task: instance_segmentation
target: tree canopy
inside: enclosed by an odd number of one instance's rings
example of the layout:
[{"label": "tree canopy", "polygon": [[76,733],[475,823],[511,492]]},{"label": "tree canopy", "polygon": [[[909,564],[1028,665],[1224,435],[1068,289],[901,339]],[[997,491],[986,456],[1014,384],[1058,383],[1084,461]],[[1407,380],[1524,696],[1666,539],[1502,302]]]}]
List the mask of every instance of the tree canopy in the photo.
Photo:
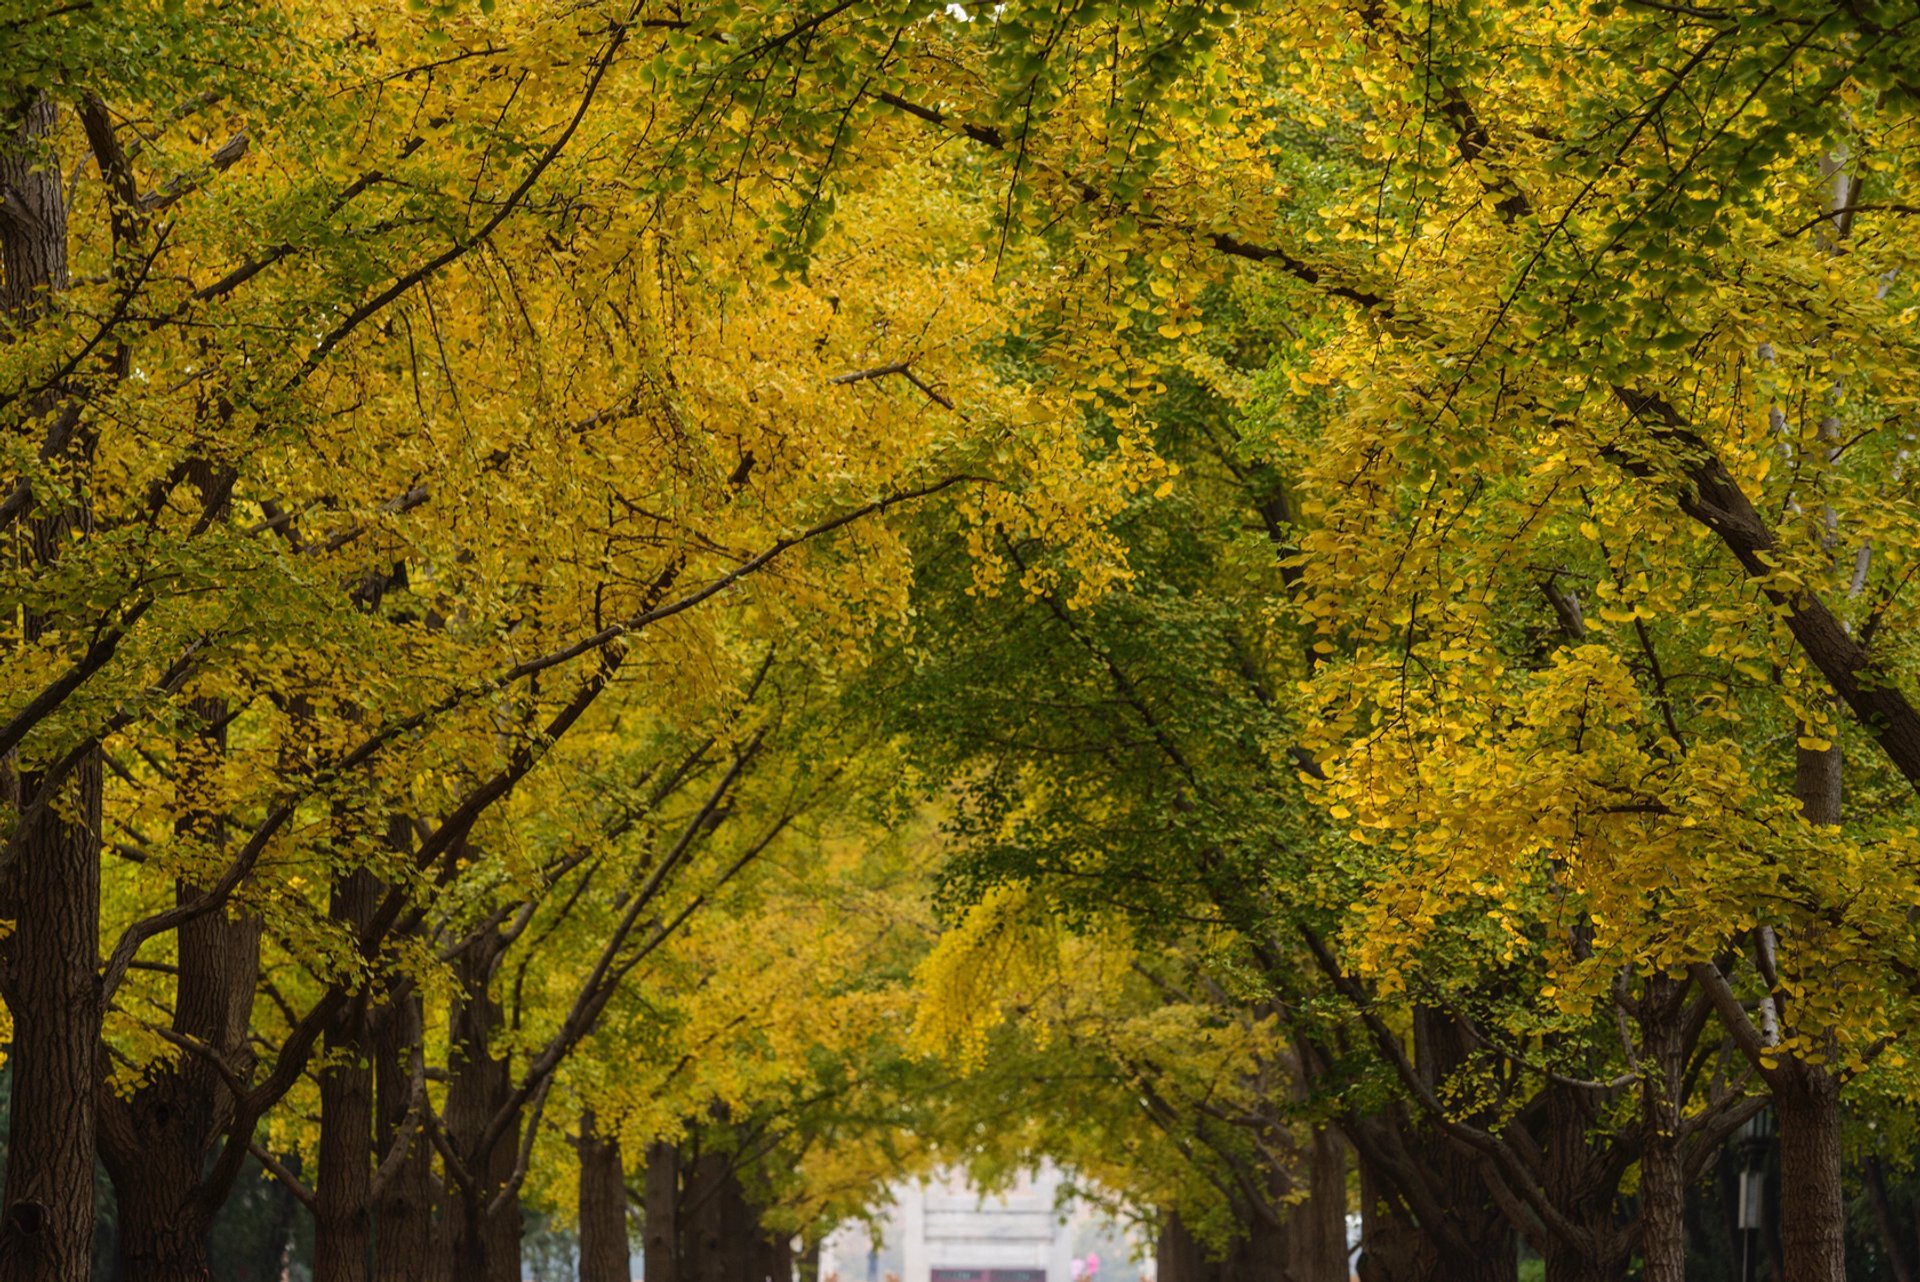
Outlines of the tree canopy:
[{"label": "tree canopy", "polygon": [[0,1279],[236,1277],[299,1258],[319,1279],[519,1279],[530,1229],[557,1227],[586,1282],[625,1278],[639,1253],[653,1282],[789,1282],[836,1223],[879,1215],[893,1183],[959,1165],[987,1187],[1040,1160],[1156,1234],[1161,1282],[1500,1282],[1707,1278],[1920,1278],[1912,1031],[1920,1006],[1920,492],[1911,455],[1920,411],[1920,8],[1896,3],[1435,0],[1004,0],[415,0],[410,5],[212,0],[12,0],[0,9],[0,644],[0,1023],[7,1101]]}]

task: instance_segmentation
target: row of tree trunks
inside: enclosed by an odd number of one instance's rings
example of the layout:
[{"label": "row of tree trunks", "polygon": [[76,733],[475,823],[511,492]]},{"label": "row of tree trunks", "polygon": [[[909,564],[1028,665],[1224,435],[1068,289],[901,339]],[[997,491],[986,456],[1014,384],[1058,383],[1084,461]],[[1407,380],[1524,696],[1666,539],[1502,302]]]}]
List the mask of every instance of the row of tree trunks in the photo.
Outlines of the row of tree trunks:
[{"label": "row of tree trunks", "polygon": [[1403,1193],[1362,1154],[1362,1243],[1357,1272],[1360,1282],[1516,1282],[1518,1274],[1517,1236],[1506,1216],[1490,1200],[1476,1163],[1464,1159],[1452,1142],[1432,1133],[1415,1131],[1403,1141],[1416,1160],[1427,1159],[1433,1187],[1420,1195],[1427,1204],[1425,1217],[1411,1208]]},{"label": "row of tree trunks", "polygon": [[[1156,1243],[1156,1275],[1161,1282],[1345,1282],[1349,1277],[1346,1241],[1347,1198],[1345,1148],[1336,1131],[1322,1127],[1302,1150],[1305,1172],[1273,1172],[1276,1197],[1261,1207],[1237,1207],[1237,1231],[1224,1251],[1208,1250],[1176,1210],[1163,1211]],[[1291,1202],[1285,1196],[1297,1182],[1304,1184],[1305,1198]]]},{"label": "row of tree trunks", "polygon": [[[763,1210],[754,1204],[741,1180],[735,1156],[724,1149],[709,1147],[684,1154],[676,1143],[658,1142],[648,1147],[644,1183],[644,1270],[649,1282],[794,1282],[795,1266],[791,1237],[762,1225]],[[618,1231],[624,1249],[624,1223],[617,1230],[604,1210],[596,1232],[610,1236]],[[584,1247],[587,1213],[585,1175],[583,1167],[582,1230]],[[581,1282],[603,1282],[603,1278],[587,1276],[584,1249]]]}]

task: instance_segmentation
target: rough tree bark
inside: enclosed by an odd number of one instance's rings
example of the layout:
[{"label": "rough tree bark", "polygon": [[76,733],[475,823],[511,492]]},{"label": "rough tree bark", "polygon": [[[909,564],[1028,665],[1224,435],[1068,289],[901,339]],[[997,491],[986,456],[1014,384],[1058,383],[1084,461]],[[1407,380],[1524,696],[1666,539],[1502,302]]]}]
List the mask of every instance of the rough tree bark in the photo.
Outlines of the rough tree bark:
[{"label": "rough tree bark", "polygon": [[[1363,1251],[1358,1272],[1362,1282],[1514,1282],[1517,1277],[1517,1240],[1512,1221],[1491,1198],[1481,1159],[1430,1122],[1410,1118],[1398,1104],[1370,1118],[1348,1117],[1345,1128],[1359,1158],[1362,1178]],[[1430,1092],[1469,1057],[1465,1031],[1442,1012],[1419,1006],[1414,1013],[1415,1070]]]},{"label": "rough tree bark", "polygon": [[1642,1254],[1642,1282],[1685,1282],[1685,1174],[1679,1141],[1685,1086],[1684,1078],[1686,1050],[1679,1014],[1684,985],[1666,976],[1651,977],[1639,1003],[1642,1049],[1642,1114],[1644,1131],[1641,1156]]},{"label": "rough tree bark", "polygon": [[[368,995],[362,990],[345,1004],[325,1034],[327,1056],[318,1074],[321,1117],[315,1201],[314,1282],[367,1282],[370,1272],[373,1139],[373,1071],[368,1056]],[[334,919],[357,934],[364,929],[377,904],[376,880],[365,869],[356,869],[335,881],[331,909]]]},{"label": "rough tree bark", "polygon": [[[249,1015],[259,964],[260,927],[256,918],[213,911],[185,924],[179,931],[179,977],[173,1026],[176,1036],[202,1049],[183,1052],[124,1099],[100,1084],[99,1121],[100,1156],[114,1185],[118,1206],[120,1276],[130,1282],[201,1282],[208,1274],[208,1233],[226,1191],[205,1185],[207,1158],[230,1120],[235,1101],[223,1074],[244,1080],[253,1066],[248,1039]],[[183,884],[176,893],[180,902],[193,902],[201,891]]]},{"label": "rough tree bark", "polygon": [[1536,1124],[1542,1169],[1541,1184],[1547,1200],[1566,1221],[1560,1232],[1539,1232],[1536,1244],[1544,1260],[1547,1282],[1621,1282],[1626,1277],[1632,1240],[1623,1230],[1615,1207],[1619,1185],[1628,1164],[1627,1151],[1604,1139],[1595,1144],[1594,1135],[1601,1122],[1596,1092],[1550,1080],[1541,1087],[1541,1120]]},{"label": "rough tree bark", "polygon": [[599,1131],[592,1108],[583,1110],[577,1147],[580,1164],[578,1216],[579,1230],[579,1282],[629,1282],[629,1236],[627,1230],[626,1190],[618,1140]]},{"label": "rough tree bark", "polygon": [[[99,1087],[99,1153],[117,1192],[120,1275],[129,1282],[167,1282],[208,1276],[208,1233],[231,1185],[209,1183],[208,1159],[230,1124],[237,1101],[228,1081],[247,1082],[256,1062],[248,1033],[259,970],[261,926],[255,915],[223,909],[201,914],[178,928],[178,974],[172,1031],[181,1050],[171,1063],[158,1066],[132,1094],[123,1097],[102,1082]],[[216,780],[227,751],[228,704],[224,699],[198,698],[188,701],[187,711],[201,729],[181,742],[177,752],[177,836],[219,851],[226,843],[226,822]],[[224,517],[226,488],[205,463],[196,463],[189,472],[211,514]],[[188,906],[201,898],[205,889],[182,881],[176,888],[176,903]]]},{"label": "rough tree bark", "polygon": [[[1454,1144],[1440,1136],[1416,1133],[1405,1138],[1405,1147],[1416,1162],[1425,1161],[1435,1187],[1422,1193],[1425,1200],[1440,1192],[1439,1213],[1424,1219],[1397,1196],[1383,1196],[1363,1216],[1363,1249],[1358,1272],[1361,1282],[1517,1282],[1517,1241],[1508,1219],[1487,1199],[1478,1168],[1463,1158]],[[1383,1179],[1377,1174],[1365,1182],[1378,1190]],[[1363,1155],[1363,1173],[1369,1164]]]},{"label": "rough tree bark", "polygon": [[1169,1210],[1162,1213],[1156,1244],[1155,1264],[1157,1282],[1225,1282],[1223,1264],[1211,1258],[1177,1213]]},{"label": "rough tree bark", "polygon": [[370,1009],[369,1042],[375,1077],[375,1152],[382,1164],[391,1163],[373,1193],[374,1282],[439,1282],[446,1274],[447,1244],[437,1230],[435,1211],[437,1201],[430,1140],[414,1112],[415,1060],[423,1051],[424,1019],[420,992],[404,976]]},{"label": "rough tree bark", "polygon": [[1781,1163],[1779,1228],[1785,1276],[1803,1282],[1845,1282],[1845,1214],[1840,1137],[1840,1094],[1838,1081],[1821,1065],[1798,1062],[1784,1065],[1772,1089]]},{"label": "rough tree bark", "polygon": [[[1767,1080],[1773,1094],[1781,1161],[1780,1232],[1785,1273],[1796,1282],[1845,1282],[1845,1214],[1840,1137],[1840,1089],[1838,1079],[1822,1064],[1796,1057],[1782,1060]],[[1842,822],[1843,760],[1837,743],[1823,750],[1796,748],[1796,791],[1804,816],[1812,825],[1833,826]]]},{"label": "rough tree bark", "polygon": [[[102,764],[97,745],[80,745],[63,779],[20,767],[10,756],[0,767],[19,825],[13,834],[17,854],[0,887],[0,913],[16,923],[0,954],[0,987],[13,1017],[11,1127],[0,1222],[0,1281],[60,1282],[86,1276],[92,1244],[97,1050],[100,1015],[96,985]],[[55,104],[43,91],[29,90],[18,95],[18,114],[0,125],[0,191],[0,336],[35,317],[47,298],[67,286],[67,222],[53,142]],[[49,562],[72,530],[88,522],[83,506],[33,521],[31,558]],[[34,409],[50,418],[59,411],[51,398]],[[30,638],[40,624],[27,620]]]},{"label": "rough tree bark", "polygon": [[[15,1022],[10,1057],[12,1088],[4,1215],[0,1220],[0,1278],[8,1282],[57,1282],[86,1277],[93,1238],[96,1050],[100,1025],[94,973],[98,944],[98,860],[96,838],[100,820],[101,762],[91,751],[62,790],[59,815],[32,824],[8,889],[15,929],[6,942],[4,997]],[[22,775],[23,789],[37,788],[38,775]]]},{"label": "rough tree bark", "polygon": [[1356,1276],[1363,1282],[1423,1282],[1427,1275],[1419,1262],[1432,1254],[1426,1231],[1394,1193],[1392,1178],[1383,1176],[1376,1156],[1369,1148],[1357,1148],[1361,1211],[1361,1249],[1356,1264]]},{"label": "rough tree bark", "polygon": [[1347,1188],[1344,1144],[1335,1129],[1323,1125],[1315,1131],[1308,1153],[1308,1197],[1294,1208],[1291,1219],[1289,1269],[1293,1282],[1347,1282],[1350,1275],[1347,1248]]},{"label": "rough tree bark", "polygon": [[755,1277],[756,1264],[761,1263],[761,1236],[758,1218],[746,1196],[730,1154],[720,1150],[705,1150],[693,1159],[685,1186],[680,1215],[681,1238],[678,1282],[762,1282]]},{"label": "rough tree bark", "polygon": [[648,1147],[644,1177],[643,1256],[644,1276],[651,1282],[683,1282],[680,1266],[680,1157],[678,1145],[668,1141],[656,1141]]},{"label": "rough tree bark", "polygon": [[464,1170],[448,1179],[453,1243],[451,1259],[454,1276],[465,1282],[520,1282],[522,1217],[517,1197],[508,1197],[496,1208],[496,1197],[513,1181],[520,1127],[508,1126],[488,1145],[486,1132],[514,1089],[510,1058],[494,1054],[491,1041],[503,1018],[500,1006],[492,993],[492,981],[506,941],[495,931],[485,931],[462,953],[455,967],[458,984],[451,1019],[452,1044],[445,1114],[445,1136]]}]

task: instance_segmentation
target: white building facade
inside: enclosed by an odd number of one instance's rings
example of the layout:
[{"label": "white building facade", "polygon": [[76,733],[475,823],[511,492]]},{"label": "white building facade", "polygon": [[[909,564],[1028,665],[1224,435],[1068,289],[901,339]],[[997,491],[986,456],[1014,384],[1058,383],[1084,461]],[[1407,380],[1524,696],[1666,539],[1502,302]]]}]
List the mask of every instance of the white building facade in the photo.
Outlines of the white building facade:
[{"label": "white building facade", "polygon": [[832,1234],[822,1248],[821,1282],[1049,1282],[1077,1282],[1076,1261],[1096,1244],[1107,1252],[1098,1282],[1117,1282],[1138,1274],[1137,1268],[1127,1268],[1127,1249],[1113,1250],[1112,1230],[1080,1203],[1058,1204],[1063,1177],[1048,1165],[1019,1176],[1006,1190],[984,1195],[960,1173],[948,1173],[924,1182],[903,1183],[894,1190],[894,1202],[875,1241],[863,1227],[851,1226]]}]

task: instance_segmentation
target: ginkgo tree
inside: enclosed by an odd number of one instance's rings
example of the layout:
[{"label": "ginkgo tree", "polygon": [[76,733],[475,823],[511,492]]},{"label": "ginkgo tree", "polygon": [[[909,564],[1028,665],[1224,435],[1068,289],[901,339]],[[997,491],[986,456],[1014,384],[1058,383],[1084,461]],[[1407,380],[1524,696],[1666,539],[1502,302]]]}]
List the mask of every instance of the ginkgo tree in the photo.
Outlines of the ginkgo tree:
[{"label": "ginkgo tree", "polygon": [[[1897,1037],[1910,964],[1896,910],[1911,901],[1901,796],[1891,781],[1919,779],[1904,549],[1913,539],[1903,451],[1911,402],[1908,327],[1912,24],[1891,13],[1739,6],[1698,9],[1394,5],[1129,7],[1028,4],[972,15],[864,8],[788,61],[832,63],[844,113],[896,148],[915,125],[974,150],[1008,199],[988,238],[1046,237],[1067,263],[1048,353],[1064,377],[1135,393],[1155,365],[1138,335],[1189,338],[1205,283],[1231,271],[1263,271],[1297,311],[1327,318],[1253,453],[1294,467],[1302,609],[1330,658],[1313,682],[1325,710],[1310,749],[1338,787],[1365,794],[1389,843],[1431,840],[1436,854],[1486,837],[1392,800],[1440,770],[1466,728],[1490,743],[1508,735],[1489,697],[1532,699],[1501,635],[1531,609],[1538,627],[1559,625],[1571,603],[1607,654],[1570,647],[1536,681],[1572,683],[1558,704],[1582,780],[1538,837],[1561,882],[1590,867],[1595,888],[1639,897],[1618,927],[1638,966],[1684,977],[1765,1081],[1782,1128],[1786,1267],[1793,1276],[1840,1277],[1839,1087]],[[1549,812],[1524,786],[1468,803],[1502,838],[1449,869],[1517,885],[1511,842]],[[1862,821],[1840,825],[1838,753],[1851,738]],[[1418,867],[1410,886],[1468,904],[1488,892]],[[1587,751],[1581,709],[1632,741],[1623,757]],[[1646,848],[1653,859],[1635,872],[1611,868],[1605,850]],[[1706,894],[1661,885],[1675,866],[1705,872]],[[784,120],[820,139],[819,99]],[[1666,1277],[1679,1261],[1663,1247],[1648,1267]],[[1722,879],[1705,855],[1734,858]]]},{"label": "ginkgo tree", "polygon": [[[91,7],[29,17],[8,53],[6,405],[15,463],[5,515],[20,553],[9,579],[15,660],[5,735],[13,786],[6,977],[14,1085],[4,1253],[9,1276],[73,1276],[83,1269],[96,1134],[122,1189],[121,1244],[139,1276],[197,1275],[206,1232],[266,1117],[317,1054],[346,1055],[371,972],[406,952],[474,862],[503,860],[498,809],[580,729],[647,722],[649,683],[683,691],[733,638],[807,623],[801,644],[846,654],[897,602],[888,536],[848,527],[926,493],[989,483],[995,466],[1033,457],[1031,425],[1049,411],[962,357],[993,323],[987,258],[904,237],[960,215],[927,169],[918,199],[869,202],[865,230],[822,246],[807,283],[768,270],[751,205],[761,176],[673,191],[671,121],[646,44],[655,28],[630,6],[598,15],[526,6],[504,15],[276,7],[229,24],[220,6]],[[771,567],[783,577],[744,632],[702,629],[696,610]],[[262,976],[282,954],[308,962],[318,986],[291,994]],[[218,32],[220,76],[203,75],[201,32]],[[837,536],[845,545],[799,568],[804,545]],[[282,1024],[262,1059],[254,1014]]]},{"label": "ginkgo tree", "polygon": [[[1049,907],[1009,926],[1034,937],[1204,923],[1162,982],[1220,985],[1184,1024],[1266,1041],[1239,1080],[1303,1074],[1359,1156],[1373,1276],[1511,1276],[1514,1233],[1534,1239],[1555,1275],[1681,1277],[1685,1187],[1731,1126],[1765,1102],[1780,1126],[1784,1271],[1817,1282],[1843,1277],[1844,1099],[1907,1108],[1920,713],[1911,588],[1916,20],[1900,6],[1012,1],[976,11],[926,0],[376,6],[120,0],[8,13],[0,62],[0,530],[8,535],[0,968],[12,1082],[0,1278],[82,1275],[96,1151],[116,1184],[123,1259],[134,1277],[198,1276],[209,1224],[250,1156],[312,1194],[330,1276],[362,1276],[364,1208],[390,1202],[409,1242],[372,1266],[458,1254],[468,1269],[511,1269],[518,1190],[553,1162],[552,1097],[619,1121],[628,1148],[680,1136],[722,1155],[793,1104],[790,1043],[760,1082],[729,1082],[721,1038],[647,1109],[594,1100],[589,1062],[650,1038],[641,962],[798,992],[843,964],[799,947],[735,975],[699,947],[747,948],[750,893],[707,935],[660,932],[745,850],[782,850],[799,733],[841,694],[917,747],[833,741],[850,757],[917,759],[960,859],[944,879],[955,936],[1014,886]],[[778,939],[834,881],[824,859],[760,933]],[[894,1047],[825,1041],[820,1056],[893,1065]],[[706,991],[677,993],[690,1029],[726,1008]]]}]

